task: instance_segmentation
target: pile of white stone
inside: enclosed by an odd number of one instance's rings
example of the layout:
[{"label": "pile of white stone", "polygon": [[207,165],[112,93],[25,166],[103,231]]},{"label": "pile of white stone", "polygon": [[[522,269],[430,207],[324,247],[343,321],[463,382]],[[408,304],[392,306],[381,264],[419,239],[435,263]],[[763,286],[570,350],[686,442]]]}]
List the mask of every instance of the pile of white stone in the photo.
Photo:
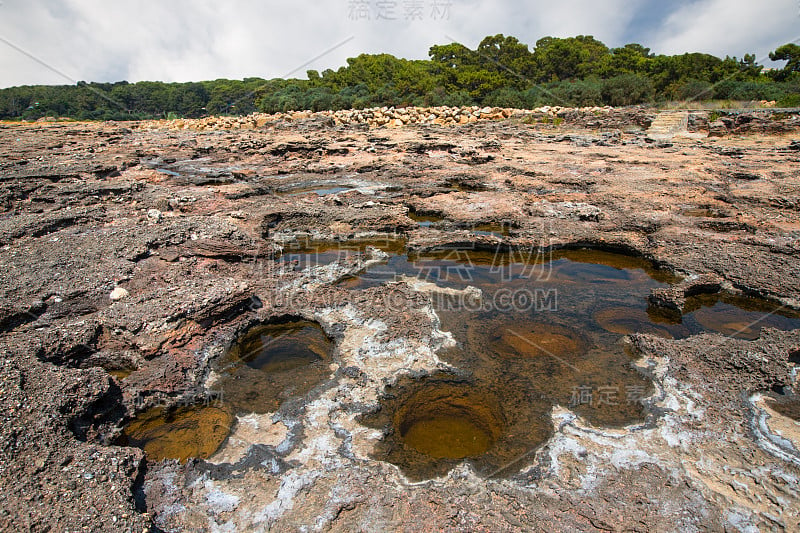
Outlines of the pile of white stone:
[{"label": "pile of white stone", "polygon": [[387,107],[352,110],[326,111],[317,112],[307,111],[295,111],[272,114],[260,113],[237,117],[233,116],[219,116],[191,119],[148,121],[141,125],[146,128],[158,128],[204,130],[257,129],[271,123],[326,118],[334,125],[343,125],[366,124],[371,127],[384,127],[393,128],[416,124],[441,125],[445,126],[474,123],[483,120],[502,120],[514,117],[522,118],[529,115],[548,115],[553,117],[572,111],[587,113],[607,113],[614,108],[607,107],[566,108],[555,106],[546,106],[529,110],[508,108],[471,106],[455,107],[407,107],[403,108]]},{"label": "pile of white stone", "polygon": [[372,126],[400,127],[411,124],[433,124],[444,125],[465,124],[482,120],[500,120],[509,118],[514,114],[514,110],[509,108],[475,107],[450,107],[420,108],[416,107],[402,108],[389,107],[360,110],[347,110],[337,111],[332,114],[335,124],[358,124],[365,123]]}]

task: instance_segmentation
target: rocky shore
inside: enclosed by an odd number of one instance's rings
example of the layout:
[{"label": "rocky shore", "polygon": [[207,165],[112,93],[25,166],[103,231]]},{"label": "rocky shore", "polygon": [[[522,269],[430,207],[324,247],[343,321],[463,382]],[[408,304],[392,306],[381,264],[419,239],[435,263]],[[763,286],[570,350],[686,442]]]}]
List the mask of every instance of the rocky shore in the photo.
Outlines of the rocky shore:
[{"label": "rocky shore", "polygon": [[[642,421],[619,427],[592,423],[567,403],[549,408],[547,440],[495,476],[482,475],[464,462],[433,480],[412,481],[396,465],[374,458],[385,435],[364,422],[395,384],[443,372],[459,376],[447,356],[455,341],[432,305],[432,287],[406,279],[354,289],[353,278],[390,257],[438,248],[488,250],[589,248],[647,261],[676,278],[646,298],[657,311],[688,313],[693,296],[751,298],[787,313],[800,310],[800,122],[794,110],[691,112],[661,138],[648,134],[659,113],[649,108],[542,109],[525,112],[505,109],[439,108],[297,113],[134,123],[0,124],[0,291],[0,530],[178,531],[191,530],[641,530],[790,531],[800,529],[800,426],[787,407],[799,391],[800,331],[763,328],[754,340],[710,332],[674,339],[635,330],[619,337],[635,368],[652,383]],[[153,407],[213,406],[217,364],[238,338],[256,324],[285,317],[316,323],[333,343],[317,383],[272,411],[235,416],[224,444],[206,459],[157,460],[119,441],[126,423]],[[351,243],[364,240],[363,254],[348,254],[306,269],[296,242]]]}]

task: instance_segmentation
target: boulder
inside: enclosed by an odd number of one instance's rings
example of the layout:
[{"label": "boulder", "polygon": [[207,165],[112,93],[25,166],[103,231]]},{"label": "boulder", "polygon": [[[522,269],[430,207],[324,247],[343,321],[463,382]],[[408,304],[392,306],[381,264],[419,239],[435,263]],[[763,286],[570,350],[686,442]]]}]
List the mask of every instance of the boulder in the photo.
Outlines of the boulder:
[{"label": "boulder", "polygon": [[725,123],[721,120],[717,120],[709,123],[709,137],[720,137],[724,136],[728,134],[728,129]]}]

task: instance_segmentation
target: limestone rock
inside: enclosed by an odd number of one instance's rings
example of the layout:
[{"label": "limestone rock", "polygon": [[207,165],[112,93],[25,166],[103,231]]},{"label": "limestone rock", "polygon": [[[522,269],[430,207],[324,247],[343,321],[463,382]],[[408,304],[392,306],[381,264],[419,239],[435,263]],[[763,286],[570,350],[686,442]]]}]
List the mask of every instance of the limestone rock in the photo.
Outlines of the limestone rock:
[{"label": "limestone rock", "polygon": [[118,301],[123,299],[129,296],[129,292],[125,289],[121,287],[115,287],[112,291],[108,297],[113,301]]}]

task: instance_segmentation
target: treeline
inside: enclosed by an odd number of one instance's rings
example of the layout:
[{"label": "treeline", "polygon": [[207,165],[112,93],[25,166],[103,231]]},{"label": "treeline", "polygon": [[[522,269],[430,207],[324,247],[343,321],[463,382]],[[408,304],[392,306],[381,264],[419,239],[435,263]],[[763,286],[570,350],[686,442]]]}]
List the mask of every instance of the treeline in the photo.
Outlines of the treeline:
[{"label": "treeline", "polygon": [[788,43],[769,54],[772,60],[788,62],[783,69],[765,71],[753,55],[719,58],[708,54],[656,55],[637,43],[613,49],[590,36],[563,38],[546,37],[539,40],[532,51],[516,38],[498,35],[485,38],[474,51],[457,43],[431,46],[428,60],[405,60],[388,54],[362,55],[347,60],[347,65],[336,70],[308,71],[308,80],[254,78],[186,83],[139,82],[97,83],[80,82],[73,86],[26,86],[0,90],[0,119],[35,119],[45,116],[114,120],[241,114],[309,109],[317,111],[384,106],[409,106],[472,105],[529,108],[545,105],[578,106],[601,105],[621,106],[672,100],[696,100],[777,101],[779,106],[800,107],[800,46]]}]

